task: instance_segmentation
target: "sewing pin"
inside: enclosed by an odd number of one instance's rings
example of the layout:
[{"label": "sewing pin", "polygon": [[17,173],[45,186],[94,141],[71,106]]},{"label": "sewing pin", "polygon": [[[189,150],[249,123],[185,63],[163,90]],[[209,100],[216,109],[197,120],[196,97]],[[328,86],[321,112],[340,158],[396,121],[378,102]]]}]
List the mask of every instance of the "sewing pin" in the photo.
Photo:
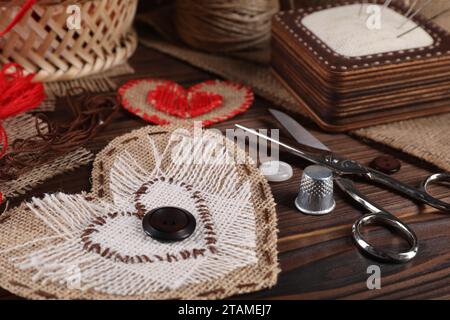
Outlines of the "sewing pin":
[{"label": "sewing pin", "polygon": [[[450,12],[450,8],[447,9],[437,14],[426,21],[425,24],[449,12]],[[396,37],[399,38],[413,31],[421,26],[422,25],[418,25],[413,28],[412,28],[407,31],[406,31],[398,36]]]},{"label": "sewing pin", "polygon": [[288,5],[290,10],[294,10],[295,8],[295,1],[293,0],[289,0],[289,1]]},{"label": "sewing pin", "polygon": [[419,0],[415,0],[414,2],[409,8],[405,15],[405,19],[408,19],[408,17],[412,12],[416,6]]},{"label": "sewing pin", "polygon": [[367,2],[367,0],[363,0],[361,3],[361,5],[359,11],[358,17],[362,17],[361,16],[364,6]]},{"label": "sewing pin", "polygon": [[413,18],[425,8],[432,0],[429,0],[425,3],[418,9],[412,14],[406,16],[406,20],[397,28],[400,29],[409,21]]},{"label": "sewing pin", "polygon": [[389,7],[390,3],[391,5],[392,0],[386,0],[383,6],[382,11],[388,7]]}]

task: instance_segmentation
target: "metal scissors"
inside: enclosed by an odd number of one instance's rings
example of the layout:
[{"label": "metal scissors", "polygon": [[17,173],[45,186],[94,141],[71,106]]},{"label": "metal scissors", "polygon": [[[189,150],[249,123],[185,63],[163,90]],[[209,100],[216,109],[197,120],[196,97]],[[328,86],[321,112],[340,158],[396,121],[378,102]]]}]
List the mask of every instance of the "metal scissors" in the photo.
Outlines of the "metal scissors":
[{"label": "metal scissors", "polygon": [[[359,191],[348,177],[358,176],[385,186],[419,202],[425,203],[444,212],[450,212],[450,204],[437,199],[428,193],[427,188],[431,183],[442,181],[450,181],[450,174],[441,173],[432,175],[423,181],[420,188],[415,188],[371,168],[365,166],[353,160],[341,157],[333,153],[329,149],[291,117],[284,113],[277,110],[270,109],[271,114],[282,124],[298,143],[298,147],[296,148],[271,138],[256,131],[237,124],[236,127],[283,147],[289,152],[313,163],[327,167],[334,172],[336,184],[353,199],[370,211],[355,222],[352,227],[352,235],[358,247],[373,257],[386,261],[401,263],[409,261],[416,256],[418,249],[418,240],[413,230],[396,217],[368,198]],[[403,252],[397,252],[380,249],[367,242],[361,233],[361,227],[374,223],[386,227],[396,229],[403,238],[408,241],[410,248]]]}]

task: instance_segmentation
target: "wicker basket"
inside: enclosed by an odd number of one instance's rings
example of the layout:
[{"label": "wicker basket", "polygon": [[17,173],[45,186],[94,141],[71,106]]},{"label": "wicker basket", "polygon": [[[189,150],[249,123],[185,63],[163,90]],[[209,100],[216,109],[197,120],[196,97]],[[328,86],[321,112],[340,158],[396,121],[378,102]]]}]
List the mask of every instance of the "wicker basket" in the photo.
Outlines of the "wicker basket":
[{"label": "wicker basket", "polygon": [[[137,36],[133,30],[132,25],[136,11],[138,0],[76,0],[72,1],[50,0],[38,0],[19,22],[5,35],[0,40],[0,64],[14,61],[22,65],[27,71],[36,73],[36,80],[43,81],[69,80],[105,71],[112,67],[123,63],[132,55],[137,45]],[[0,30],[4,29],[17,15],[20,9],[19,4],[24,2],[2,0],[0,4]],[[67,5],[78,4],[81,10],[81,30],[70,30],[67,26],[67,20],[70,15],[66,13]]]}]

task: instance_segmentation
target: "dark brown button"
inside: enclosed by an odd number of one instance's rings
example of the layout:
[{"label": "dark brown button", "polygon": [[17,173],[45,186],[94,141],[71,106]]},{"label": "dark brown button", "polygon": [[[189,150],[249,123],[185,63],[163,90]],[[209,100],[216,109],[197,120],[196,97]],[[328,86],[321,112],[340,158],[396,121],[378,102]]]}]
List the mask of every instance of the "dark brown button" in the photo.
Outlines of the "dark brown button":
[{"label": "dark brown button", "polygon": [[376,158],[370,163],[371,167],[386,174],[393,174],[399,171],[401,167],[401,165],[400,161],[393,157],[388,155],[384,155]]},{"label": "dark brown button", "polygon": [[196,221],[194,216],[184,209],[173,207],[161,207],[163,208],[158,208],[151,211],[146,214],[143,219],[143,228],[146,234],[157,240],[164,241],[180,241],[189,237],[194,231],[196,227]]}]

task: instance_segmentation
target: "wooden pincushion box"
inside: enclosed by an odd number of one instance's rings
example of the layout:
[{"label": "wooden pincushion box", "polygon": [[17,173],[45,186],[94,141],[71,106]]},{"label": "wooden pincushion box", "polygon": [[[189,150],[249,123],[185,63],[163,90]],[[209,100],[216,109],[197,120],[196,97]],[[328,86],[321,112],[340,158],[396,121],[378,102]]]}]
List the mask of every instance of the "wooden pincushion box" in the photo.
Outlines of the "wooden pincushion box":
[{"label": "wooden pincushion box", "polygon": [[330,131],[344,131],[384,123],[450,111],[450,35],[443,29],[419,14],[409,19],[408,15],[415,12],[396,0],[388,6],[384,6],[385,0],[380,0],[370,4],[363,4],[359,1],[340,1],[331,5],[312,7],[282,12],[275,16],[272,29],[272,66],[274,73],[299,102],[299,108],[305,109],[321,127]]}]

